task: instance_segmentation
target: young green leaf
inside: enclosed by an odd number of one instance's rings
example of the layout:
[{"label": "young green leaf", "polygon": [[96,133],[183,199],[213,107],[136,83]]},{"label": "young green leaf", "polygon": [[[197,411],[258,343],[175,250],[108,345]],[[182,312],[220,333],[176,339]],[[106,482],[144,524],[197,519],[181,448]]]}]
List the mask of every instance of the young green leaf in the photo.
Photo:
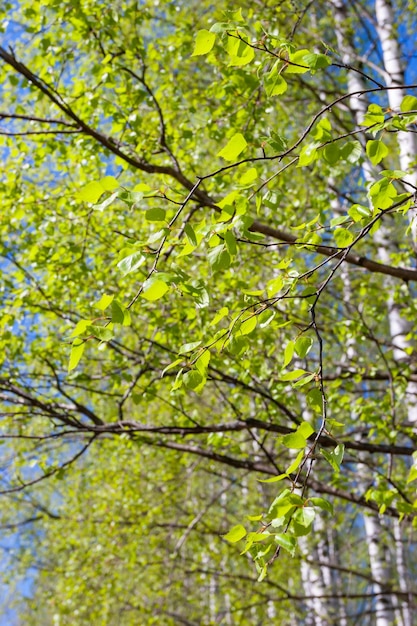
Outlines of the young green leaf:
[{"label": "young green leaf", "polygon": [[236,543],[242,539],[247,535],[247,532],[243,525],[235,525],[229,532],[224,535],[223,536],[224,539],[230,543]]},{"label": "young green leaf", "polygon": [[118,262],[117,266],[121,271],[124,276],[136,270],[145,262],[146,258],[141,252],[135,251]]},{"label": "young green leaf", "polygon": [[406,95],[403,99],[401,103],[400,108],[401,112],[417,111],[417,97],[410,95]]},{"label": "young green leaf", "polygon": [[239,329],[239,332],[243,335],[245,335],[249,334],[256,328],[257,324],[257,315],[252,315],[254,316],[250,317],[244,321],[242,323]]},{"label": "young green leaf", "polygon": [[98,182],[90,182],[78,192],[78,198],[83,201],[91,203],[96,203],[105,191],[102,185]]},{"label": "young green leaf", "polygon": [[162,298],[169,289],[169,286],[163,281],[158,279],[154,280],[152,278],[145,281],[141,295],[145,299],[152,302]]},{"label": "young green leaf", "polygon": [[208,54],[212,49],[214,45],[216,37],[216,34],[205,29],[200,29],[197,33],[193,52],[191,56],[195,56],[204,55]]},{"label": "young green leaf", "polygon": [[112,302],[114,298],[114,295],[103,294],[98,302],[95,304],[96,308],[101,309],[99,310],[104,311]]},{"label": "young green leaf", "polygon": [[310,351],[312,347],[313,343],[313,339],[311,337],[301,336],[296,340],[295,345],[295,351],[300,358],[304,358]]},{"label": "young green leaf", "polygon": [[366,152],[371,161],[372,165],[376,165],[381,162],[383,158],[384,158],[388,155],[389,151],[388,147],[380,140],[369,140],[366,145]]},{"label": "young green leaf", "polygon": [[290,535],[281,533],[277,533],[274,537],[277,544],[282,547],[292,555],[290,556],[295,556],[296,549],[297,543],[295,537]]},{"label": "young green leaf", "polygon": [[348,247],[354,240],[354,235],[348,230],[343,228],[339,228],[334,231],[334,237],[337,247],[342,248]]},{"label": "young green leaf", "polygon": [[227,161],[235,161],[240,154],[246,149],[247,143],[244,137],[241,133],[237,133],[233,135],[224,148],[217,153],[217,155],[223,158]]},{"label": "young green leaf", "polygon": [[70,356],[69,360],[68,369],[69,372],[76,368],[83,354],[85,347],[86,342],[80,339],[76,338],[73,342],[71,348]]}]

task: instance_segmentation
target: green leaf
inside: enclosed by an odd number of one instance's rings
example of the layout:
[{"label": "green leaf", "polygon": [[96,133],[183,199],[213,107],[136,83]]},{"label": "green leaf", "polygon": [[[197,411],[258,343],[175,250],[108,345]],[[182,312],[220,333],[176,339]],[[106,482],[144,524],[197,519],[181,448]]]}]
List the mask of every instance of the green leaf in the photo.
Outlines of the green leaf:
[{"label": "green leaf", "polygon": [[382,108],[378,105],[373,103],[368,106],[368,110],[361,125],[369,127],[377,124],[383,123],[385,119],[384,114]]},{"label": "green leaf", "polygon": [[325,449],[321,449],[320,451],[323,456],[328,462],[336,472],[339,472],[341,463],[343,459],[344,453],[344,444],[338,444],[333,451],[329,452],[329,451]]},{"label": "green leaf", "polygon": [[299,388],[303,386],[304,386],[310,382],[316,377],[316,373],[310,373],[303,377],[291,385],[295,388]]},{"label": "green leaf", "polygon": [[74,329],[70,335],[71,338],[74,337],[85,334],[87,327],[91,324],[91,320],[80,320],[76,325]]},{"label": "green leaf", "polygon": [[146,211],[145,216],[148,221],[152,222],[165,221],[166,217],[166,213],[165,209],[159,208],[153,208]]},{"label": "green leaf", "polygon": [[184,231],[191,245],[195,247],[198,245],[197,238],[194,230],[191,225],[187,223],[184,228]]},{"label": "green leaf", "polygon": [[314,433],[314,430],[311,425],[307,422],[302,422],[295,432],[284,436],[282,440],[285,446],[291,449],[295,449],[304,448],[306,445],[308,437]]},{"label": "green leaf", "polygon": [[224,245],[222,244],[211,249],[208,254],[208,260],[214,271],[218,271],[226,269],[230,266],[231,260],[229,252],[226,250]]},{"label": "green leaf", "polygon": [[118,262],[117,266],[121,271],[125,275],[129,274],[137,269],[145,262],[146,258],[141,252],[136,251],[131,254],[125,257],[120,261]]},{"label": "green leaf", "polygon": [[301,49],[289,54],[289,59],[290,63],[285,66],[285,74],[303,74],[309,71],[310,67],[305,60],[306,55],[310,54],[309,50],[305,49]]},{"label": "green leaf", "polygon": [[283,368],[286,368],[292,360],[293,358],[294,353],[295,345],[294,341],[289,341],[286,346],[284,352],[284,357]]},{"label": "green leaf", "polygon": [[228,52],[231,58],[228,64],[229,67],[234,66],[244,66],[248,64],[253,60],[255,56],[254,49],[250,45],[246,45],[250,42],[248,38],[240,34],[240,38],[236,38],[231,34],[229,34],[228,44],[227,46]]},{"label": "green leaf", "polygon": [[178,365],[180,364],[184,364],[184,360],[182,358],[178,358],[180,359],[177,359],[164,368],[161,374],[161,378],[163,377],[165,373],[174,368]]},{"label": "green leaf", "polygon": [[417,97],[410,95],[406,95],[403,99],[400,106],[400,109],[403,113],[411,111],[417,111]]},{"label": "green leaf", "polygon": [[304,56],[304,61],[310,68],[313,72],[318,70],[323,69],[331,65],[333,61],[329,57],[323,54],[319,53],[309,53]]},{"label": "green leaf", "polygon": [[169,289],[169,286],[163,281],[152,277],[146,281],[143,286],[143,290],[140,296],[145,299],[152,302],[162,298]]},{"label": "green leaf", "polygon": [[256,328],[257,324],[257,315],[252,315],[254,316],[250,317],[244,321],[242,323],[239,328],[239,332],[243,335],[246,335],[251,333]]},{"label": "green leaf", "polygon": [[371,216],[371,210],[367,207],[357,204],[353,204],[348,211],[349,216],[356,222],[358,222]]},{"label": "green leaf", "polygon": [[91,324],[87,327],[86,331],[97,338],[101,341],[105,342],[110,341],[113,337],[113,333],[112,328]]},{"label": "green leaf", "polygon": [[247,532],[243,525],[235,525],[229,532],[224,535],[223,536],[224,539],[230,543],[236,543],[242,539],[247,535]]},{"label": "green leaf", "polygon": [[331,165],[333,165],[337,163],[342,155],[341,156],[341,151],[339,145],[335,143],[332,143],[325,146],[323,150],[323,156],[326,161]]},{"label": "green leaf", "polygon": [[253,168],[248,169],[244,174],[239,177],[238,182],[240,186],[245,187],[249,187],[256,181],[258,177],[258,173],[255,167],[251,167]]},{"label": "green leaf", "polygon": [[334,231],[334,237],[337,247],[341,248],[345,248],[352,244],[354,240],[354,235],[348,230],[343,228],[339,228]]},{"label": "green leaf", "polygon": [[265,138],[265,140],[270,146],[274,151],[279,153],[285,150],[287,146],[287,141],[283,136],[272,130],[270,132],[270,136]]},{"label": "green leaf", "polygon": [[309,422],[304,421],[298,426],[297,431],[299,433],[303,435],[306,439],[311,436],[314,432],[314,429]]},{"label": "green leaf", "polygon": [[300,451],[294,460],[287,469],[286,471],[286,475],[289,475],[293,473],[297,470],[301,463],[304,457],[304,451]]},{"label": "green leaf", "polygon": [[380,172],[381,175],[392,180],[399,179],[401,179],[407,176],[407,172],[406,172],[402,170],[384,170]]},{"label": "green leaf", "polygon": [[201,341],[197,341],[195,342],[190,342],[182,345],[179,350],[177,354],[186,354],[193,351],[201,345]]},{"label": "green leaf", "polygon": [[90,182],[78,192],[78,198],[83,201],[91,203],[96,203],[105,191],[102,185],[98,182]]},{"label": "green leaf", "polygon": [[113,204],[114,200],[119,196],[118,192],[115,192],[109,196],[103,201],[101,203],[95,204],[94,209],[96,211],[102,212],[106,209]]},{"label": "green leaf", "polygon": [[318,142],[322,142],[327,141],[331,139],[331,131],[332,129],[330,120],[326,117],[323,117],[317,124],[314,131],[314,137]]},{"label": "green leaf", "polygon": [[320,145],[320,142],[315,142],[306,145],[302,149],[298,160],[297,167],[301,167],[312,163],[318,158],[317,149]]},{"label": "green leaf", "polygon": [[258,479],[258,482],[267,483],[273,483],[278,482],[286,478],[288,478],[288,473],[282,473],[284,474],[280,474],[267,479]]},{"label": "green leaf", "polygon": [[99,183],[104,190],[107,191],[111,192],[119,188],[120,186],[118,181],[115,177],[111,176],[106,176],[99,181]]},{"label": "green leaf", "polygon": [[389,180],[388,178],[384,178],[371,185],[369,192],[370,197],[374,208],[379,210],[383,210],[388,208],[393,205],[393,200],[398,196],[397,192],[393,184]]},{"label": "green leaf", "polygon": [[195,365],[196,368],[199,373],[204,377],[208,376],[207,375],[208,366],[210,361],[211,355],[210,351],[206,348],[202,353],[200,357],[196,360]]},{"label": "green leaf", "polygon": [[260,515],[247,515],[246,518],[250,521],[258,521],[262,520],[263,516],[263,514],[258,514]]},{"label": "green leaf", "polygon": [[230,255],[232,256],[236,255],[237,252],[236,239],[234,235],[231,231],[226,231],[225,235],[224,233],[224,238],[227,249]]},{"label": "green leaf", "polygon": [[191,57],[202,55],[207,55],[212,49],[214,45],[216,37],[216,34],[205,29],[202,29],[197,32],[194,49]]},{"label": "green leaf", "polygon": [[281,518],[290,512],[292,512],[295,508],[303,505],[304,501],[302,497],[297,494],[293,493],[288,489],[286,488],[275,498],[270,507],[267,514],[273,518]]},{"label": "green leaf", "polygon": [[279,292],[282,288],[284,284],[284,280],[282,276],[278,276],[278,277],[270,280],[267,284],[267,291],[268,297],[272,297]]},{"label": "green leaf", "polygon": [[183,375],[183,382],[186,388],[190,389],[195,390],[200,386],[203,381],[203,376],[196,370],[190,370]]},{"label": "green leaf", "polygon": [[295,369],[297,370],[280,375],[280,380],[283,381],[292,381],[298,378],[307,373],[306,370],[300,369]]},{"label": "green leaf", "polygon": [[323,399],[321,391],[316,388],[309,391],[306,397],[308,406],[316,412],[321,413],[323,409]]},{"label": "green leaf", "polygon": [[278,533],[274,535],[275,542],[282,547],[292,555],[290,556],[295,556],[296,549],[297,545],[296,538],[290,535],[281,533]]},{"label": "green leaf", "polygon": [[233,135],[226,145],[217,155],[223,158],[228,161],[235,161],[237,158],[246,147],[247,143],[244,137],[241,133],[237,133]]},{"label": "green leaf", "polygon": [[408,485],[411,481],[412,482],[417,479],[417,467],[414,465],[410,468],[407,479],[407,483]]},{"label": "green leaf", "polygon": [[115,300],[113,300],[111,304],[111,310],[112,312],[111,317],[111,321],[114,323],[123,324],[127,326],[125,316],[130,314],[128,312],[124,310],[120,303]]},{"label": "green leaf", "polygon": [[312,347],[313,343],[313,339],[311,337],[301,336],[295,341],[295,351],[300,358],[304,358],[310,351]]},{"label": "green leaf", "polygon": [[357,141],[349,141],[343,145],[340,149],[340,155],[342,159],[348,163],[352,164],[356,164],[361,157],[362,153],[362,145]]},{"label": "green leaf", "polygon": [[305,448],[306,444],[306,438],[300,433],[296,432],[284,436],[282,440],[284,446],[290,449],[296,449]]},{"label": "green leaf", "polygon": [[103,294],[98,302],[95,304],[96,308],[97,308],[103,311],[111,304],[114,298],[114,295],[111,295]]},{"label": "green leaf", "polygon": [[226,316],[228,315],[229,311],[228,307],[222,307],[219,311],[215,316],[212,321],[211,320],[210,326],[214,326]]},{"label": "green leaf", "polygon": [[332,514],[334,513],[333,505],[327,500],[321,497],[312,497],[308,499],[310,500],[310,502],[315,506]]},{"label": "green leaf", "polygon": [[301,513],[299,517],[297,517],[297,521],[301,524],[306,527],[306,528],[311,526],[315,518],[316,514],[314,507],[310,507],[306,506],[301,509]]},{"label": "green leaf", "polygon": [[288,84],[282,75],[275,69],[270,72],[264,77],[264,81],[265,91],[268,97],[271,97],[276,95],[280,95],[286,92],[288,88]]},{"label": "green leaf", "polygon": [[71,348],[70,356],[69,360],[68,369],[69,372],[76,368],[83,354],[85,347],[86,342],[78,338],[73,341]]},{"label": "green leaf", "polygon": [[376,165],[381,162],[383,158],[387,156],[389,152],[388,147],[380,140],[369,140],[366,145],[366,152],[371,161],[372,165]]}]

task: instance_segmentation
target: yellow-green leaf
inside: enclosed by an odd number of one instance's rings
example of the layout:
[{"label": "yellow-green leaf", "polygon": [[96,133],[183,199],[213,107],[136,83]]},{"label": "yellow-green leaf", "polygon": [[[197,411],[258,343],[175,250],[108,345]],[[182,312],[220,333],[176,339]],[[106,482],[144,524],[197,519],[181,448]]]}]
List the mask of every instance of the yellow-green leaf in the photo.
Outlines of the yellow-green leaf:
[{"label": "yellow-green leaf", "polygon": [[389,151],[388,147],[380,140],[369,140],[366,145],[366,152],[373,165],[376,165],[381,162],[383,158],[384,158],[388,155]]},{"label": "yellow-green leaf", "polygon": [[96,308],[97,308],[103,311],[111,304],[114,298],[114,295],[103,294],[99,301],[95,304]]},{"label": "yellow-green leaf", "polygon": [[119,188],[119,186],[120,186],[118,181],[115,177],[111,176],[107,176],[102,179],[99,182],[105,191],[113,191]]},{"label": "yellow-green leaf", "polygon": [[208,54],[212,50],[216,37],[215,33],[209,31],[205,29],[202,29],[197,32],[194,49],[191,56],[196,56]]},{"label": "yellow-green leaf", "polygon": [[240,331],[242,335],[250,334],[256,327],[257,325],[257,317],[254,315],[243,322],[240,327]]},{"label": "yellow-green leaf", "polygon": [[80,320],[76,325],[70,336],[72,339],[72,337],[76,337],[85,333],[87,327],[91,324],[91,320]]},{"label": "yellow-green leaf", "polygon": [[305,61],[304,58],[307,54],[310,54],[307,49],[301,49],[289,55],[289,59],[290,63],[285,67],[285,73],[290,74],[300,73],[304,73],[308,72],[310,68]]},{"label": "yellow-green leaf", "polygon": [[223,535],[223,538],[227,541],[231,543],[235,543],[239,541],[245,537],[247,533],[246,529],[241,525],[235,525],[227,534]]},{"label": "yellow-green leaf", "polygon": [[155,301],[159,299],[169,290],[169,286],[165,282],[161,280],[156,280],[152,281],[145,281],[144,288],[141,294],[143,298],[149,301]]},{"label": "yellow-green leaf", "polygon": [[85,347],[86,342],[80,339],[75,339],[72,344],[69,362],[68,367],[69,372],[76,368],[83,354]]},{"label": "yellow-green leaf", "polygon": [[96,203],[105,191],[104,187],[98,182],[90,182],[78,192],[78,198],[83,201],[91,203]]},{"label": "yellow-green leaf", "polygon": [[334,231],[334,237],[337,247],[342,248],[349,246],[354,240],[354,235],[348,230],[343,228],[339,228]]},{"label": "yellow-green leaf", "polygon": [[239,155],[246,147],[247,143],[244,137],[241,133],[237,133],[230,139],[226,145],[217,155],[223,158],[228,161],[234,161]]}]

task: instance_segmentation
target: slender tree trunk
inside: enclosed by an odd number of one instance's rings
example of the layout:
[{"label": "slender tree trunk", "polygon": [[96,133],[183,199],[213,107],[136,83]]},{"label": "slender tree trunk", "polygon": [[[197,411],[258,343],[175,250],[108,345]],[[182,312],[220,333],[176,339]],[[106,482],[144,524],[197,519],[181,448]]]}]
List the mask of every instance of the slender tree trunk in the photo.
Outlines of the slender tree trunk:
[{"label": "slender tree trunk", "polygon": [[400,590],[405,594],[406,599],[402,598],[400,605],[402,617],[402,622],[403,626],[412,626],[412,616],[410,603],[411,597],[409,601],[409,578],[408,569],[407,569],[401,525],[399,521],[396,518],[393,522],[394,539],[395,545],[396,565],[398,577],[398,582]]},{"label": "slender tree trunk", "polygon": [[[381,46],[386,76],[386,83],[388,87],[400,87],[397,89],[387,90],[390,108],[396,112],[400,110],[401,103],[406,93],[404,88],[405,78],[401,61],[402,53],[397,34],[394,30],[395,18],[392,3],[388,0],[375,0],[376,27]],[[417,152],[417,142],[414,133],[400,131],[397,135],[399,150],[400,167],[408,174],[403,178],[412,185],[406,191],[413,191],[417,185],[417,174],[415,163]],[[409,210],[414,246],[417,250],[417,217],[416,210]]]},{"label": "slender tree trunk", "polygon": [[[374,580],[373,591],[375,595],[375,607],[376,613],[375,620],[376,626],[392,626],[395,622],[396,613],[395,609],[396,601],[389,592],[392,581],[392,572],[388,565],[390,561],[390,555],[384,531],[379,517],[375,514],[371,514],[364,517],[364,525],[368,548],[370,567]],[[343,61],[348,64],[354,64],[355,51],[345,32],[346,10],[344,3],[340,0],[334,0],[336,26],[340,49],[345,51]],[[391,335],[399,350],[398,340],[403,343],[408,332],[408,327],[393,297],[391,295],[388,306],[388,318]],[[358,126],[362,121],[367,108],[366,98],[351,97],[350,103],[356,122]],[[362,77],[359,73],[352,71],[348,75],[348,86],[350,93],[366,89]],[[389,239],[389,235],[383,226],[378,233],[379,255],[381,259],[387,261],[388,251],[382,243],[384,239]],[[374,176],[371,165],[365,161],[363,168],[363,173],[366,181],[373,182]],[[368,473],[367,466],[360,470],[365,480]],[[401,350],[402,354],[406,356],[406,352]],[[394,286],[388,285],[389,290]],[[396,80],[400,79],[397,74]]]},{"label": "slender tree trunk", "polygon": [[[307,614],[305,622],[306,626],[329,626],[334,623],[332,619],[334,604],[329,598],[322,599],[325,596],[331,596],[333,592],[330,569],[324,565],[328,559],[328,547],[326,544],[326,534],[324,524],[322,519],[315,519],[315,531],[314,536],[300,537],[299,544],[304,556],[310,560],[302,560],[301,567],[301,576],[303,584],[304,592],[308,599],[306,601]],[[312,417],[304,405],[303,416],[304,421],[312,421]],[[308,463],[313,462],[309,459]],[[303,398],[301,402],[303,405]]]},{"label": "slender tree trunk", "polygon": [[[394,111],[399,111],[403,99],[406,94],[404,87],[405,77],[401,62],[401,48],[394,30],[394,14],[392,4],[387,0],[375,0],[376,26],[382,50],[387,86],[400,88],[387,91],[390,108]],[[400,168],[407,173],[403,180],[411,184],[406,186],[406,191],[414,191],[417,185],[417,172],[415,163],[417,152],[417,143],[414,133],[401,131],[396,134],[399,147]],[[394,355],[399,362],[408,359],[406,349],[412,346],[406,338],[411,326],[403,320],[400,313],[392,311],[392,336],[394,343],[397,348]],[[408,418],[410,422],[417,423],[417,383],[409,383],[407,387],[407,398]],[[414,249],[417,250],[417,215],[415,209],[409,211]],[[386,247],[380,259],[389,259]]]}]

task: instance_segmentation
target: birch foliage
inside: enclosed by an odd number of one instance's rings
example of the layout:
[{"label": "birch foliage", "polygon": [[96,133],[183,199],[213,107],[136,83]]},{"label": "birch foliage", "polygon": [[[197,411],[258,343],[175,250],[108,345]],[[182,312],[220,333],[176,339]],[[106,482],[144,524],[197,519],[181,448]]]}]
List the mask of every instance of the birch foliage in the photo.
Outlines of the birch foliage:
[{"label": "birch foliage", "polygon": [[[299,623],[308,625],[355,624],[361,615],[377,626],[395,622],[409,626],[415,597],[413,559],[404,554],[403,541],[414,551],[416,457],[415,288],[415,231],[417,84],[410,33],[414,26],[412,2],[244,2],[228,8],[217,2],[96,1],[26,2],[7,4],[0,48],[0,145],[5,166],[1,178],[2,217],[1,356],[0,392],[4,467],[1,489],[7,503],[1,523],[11,532],[13,568],[23,576],[34,566],[29,600],[16,594],[17,607],[27,624],[208,624]],[[383,545],[390,567],[376,567],[379,558],[363,542],[372,519],[380,521],[371,543]]]}]

